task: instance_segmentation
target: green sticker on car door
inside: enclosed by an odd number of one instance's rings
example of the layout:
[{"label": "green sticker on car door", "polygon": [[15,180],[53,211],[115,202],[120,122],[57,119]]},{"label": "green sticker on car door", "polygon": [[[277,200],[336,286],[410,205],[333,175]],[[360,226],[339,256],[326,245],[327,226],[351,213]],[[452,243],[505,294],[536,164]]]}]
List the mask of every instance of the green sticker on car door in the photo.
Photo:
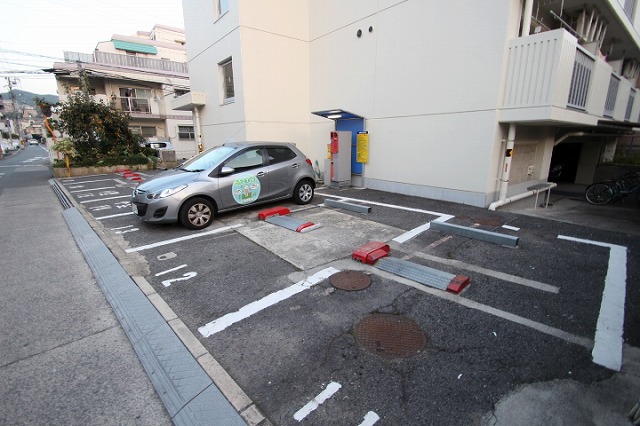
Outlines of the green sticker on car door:
[{"label": "green sticker on car door", "polygon": [[260,194],[261,186],[259,179],[255,176],[251,175],[244,175],[235,180],[232,186],[232,194],[235,201],[240,204],[248,204],[257,200]]}]

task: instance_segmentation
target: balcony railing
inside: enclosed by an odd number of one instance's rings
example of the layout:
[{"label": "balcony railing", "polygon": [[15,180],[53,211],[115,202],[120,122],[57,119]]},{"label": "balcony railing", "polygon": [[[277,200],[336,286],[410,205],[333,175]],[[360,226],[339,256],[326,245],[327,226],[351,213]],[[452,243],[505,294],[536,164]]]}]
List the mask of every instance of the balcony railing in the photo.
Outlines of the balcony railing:
[{"label": "balcony railing", "polygon": [[630,120],[634,104],[635,95],[636,91],[632,89],[629,94],[627,105],[625,113],[625,121],[629,121]]},{"label": "balcony railing", "polygon": [[559,29],[517,38],[510,41],[505,79],[504,94],[500,115],[500,122],[532,122],[563,123],[571,125],[598,125],[598,121],[606,117],[616,121],[631,120],[640,113],[640,103],[635,101],[635,82],[622,76],[620,72],[623,64],[619,62],[607,63],[603,57],[593,55],[583,48],[575,37],[563,29]]},{"label": "balcony railing", "polygon": [[613,74],[611,76],[605,103],[604,114],[605,117],[612,118],[613,116],[620,84],[620,78]]},{"label": "balcony railing", "polygon": [[576,52],[568,101],[568,106],[574,108],[582,110],[586,108],[587,97],[593,69],[594,60],[585,53],[578,49]]},{"label": "balcony railing", "polygon": [[185,63],[173,61],[128,55],[124,55],[97,51],[93,54],[88,54],[76,52],[68,52],[64,51],[64,57],[66,62],[75,62],[96,63],[108,65],[129,67],[134,68],[161,70],[177,73],[188,74],[188,65]]},{"label": "balcony railing", "polygon": [[130,97],[117,97],[117,104],[122,110],[130,112],[134,112],[151,113],[150,103],[148,98]]}]

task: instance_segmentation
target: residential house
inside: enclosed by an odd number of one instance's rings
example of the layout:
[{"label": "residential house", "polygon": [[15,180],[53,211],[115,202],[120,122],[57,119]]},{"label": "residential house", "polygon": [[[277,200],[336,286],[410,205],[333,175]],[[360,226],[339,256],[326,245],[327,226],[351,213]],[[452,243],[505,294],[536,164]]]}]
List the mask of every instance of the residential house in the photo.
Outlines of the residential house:
[{"label": "residential house", "polygon": [[[636,97],[640,67],[639,17],[635,0],[497,0],[487,1],[361,0],[345,1],[263,0],[192,0],[183,2],[192,92],[174,100],[173,108],[194,111],[205,149],[231,140],[282,140],[296,143],[329,176],[332,166],[326,160],[332,131],[349,131],[352,139],[351,183],[358,186],[492,208],[496,208],[512,199],[534,195],[536,188],[546,188],[552,164],[564,166],[562,179],[573,183],[591,184],[596,165],[611,158],[619,138],[632,135],[639,119],[640,101]],[[358,157],[358,135],[365,134]]]},{"label": "residential house", "polygon": [[172,143],[178,159],[188,158],[197,153],[191,113],[173,111],[169,105],[171,99],[189,91],[189,82],[184,30],[161,25],[155,25],[150,32],[139,31],[134,36],[113,35],[109,41],[99,42],[93,53],[64,52],[65,62],[55,63],[49,71],[55,74],[61,101],[66,99],[67,90],[79,90],[78,73],[83,69],[89,77],[90,83],[97,99],[108,103],[113,101],[116,108],[126,111],[130,116],[130,129],[150,141],[168,141]]}]

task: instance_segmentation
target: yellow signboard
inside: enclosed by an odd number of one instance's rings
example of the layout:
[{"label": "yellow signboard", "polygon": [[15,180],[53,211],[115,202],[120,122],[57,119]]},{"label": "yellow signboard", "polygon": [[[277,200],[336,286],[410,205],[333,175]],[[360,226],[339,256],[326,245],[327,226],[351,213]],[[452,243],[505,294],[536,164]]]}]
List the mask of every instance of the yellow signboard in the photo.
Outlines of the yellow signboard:
[{"label": "yellow signboard", "polygon": [[363,163],[368,163],[369,145],[369,136],[367,132],[360,132],[357,134],[356,157],[356,161]]}]

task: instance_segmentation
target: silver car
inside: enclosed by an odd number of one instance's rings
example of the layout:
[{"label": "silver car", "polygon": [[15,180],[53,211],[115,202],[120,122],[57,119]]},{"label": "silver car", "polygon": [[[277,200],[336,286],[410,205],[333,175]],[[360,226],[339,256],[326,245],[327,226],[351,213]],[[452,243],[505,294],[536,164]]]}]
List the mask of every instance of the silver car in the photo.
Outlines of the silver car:
[{"label": "silver car", "polygon": [[209,226],[217,213],[282,199],[292,198],[297,204],[308,204],[313,200],[315,185],[315,174],[311,162],[294,144],[269,142],[240,142],[225,144],[208,150],[192,158],[175,169],[163,172],[137,186],[133,192],[132,201],[132,210],[145,221],[157,223],[178,222],[190,229],[201,229]]}]

